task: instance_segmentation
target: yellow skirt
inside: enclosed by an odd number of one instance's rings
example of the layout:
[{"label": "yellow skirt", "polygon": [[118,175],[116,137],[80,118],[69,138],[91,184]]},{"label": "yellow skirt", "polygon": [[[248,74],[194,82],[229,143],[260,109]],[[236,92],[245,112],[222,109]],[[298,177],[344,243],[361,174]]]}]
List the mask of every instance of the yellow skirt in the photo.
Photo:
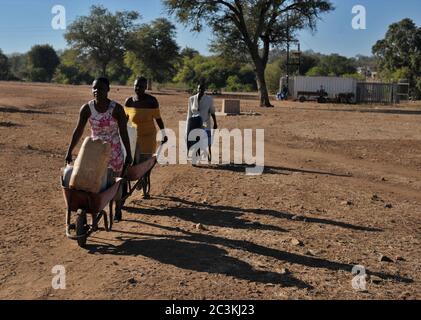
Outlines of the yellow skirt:
[{"label": "yellow skirt", "polygon": [[139,135],[137,140],[136,149],[136,154],[144,154],[142,155],[149,154],[147,155],[155,154],[157,150],[156,133],[152,134],[144,135]]}]

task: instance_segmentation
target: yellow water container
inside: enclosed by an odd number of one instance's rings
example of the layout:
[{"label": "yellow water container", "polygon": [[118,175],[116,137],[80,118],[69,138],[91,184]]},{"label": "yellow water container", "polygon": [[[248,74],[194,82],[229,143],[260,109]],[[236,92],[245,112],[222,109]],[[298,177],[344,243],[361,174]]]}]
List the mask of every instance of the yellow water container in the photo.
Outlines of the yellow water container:
[{"label": "yellow water container", "polygon": [[104,175],[106,175],[108,166],[111,156],[111,145],[100,140],[94,140],[88,136],[84,141],[74,165],[73,172],[70,181],[70,188],[73,189],[94,193],[100,193],[103,183]]}]

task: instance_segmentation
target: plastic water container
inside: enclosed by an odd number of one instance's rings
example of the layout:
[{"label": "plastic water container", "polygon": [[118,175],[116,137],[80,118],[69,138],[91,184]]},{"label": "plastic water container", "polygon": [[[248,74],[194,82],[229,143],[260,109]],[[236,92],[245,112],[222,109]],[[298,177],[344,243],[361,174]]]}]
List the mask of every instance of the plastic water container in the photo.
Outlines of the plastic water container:
[{"label": "plastic water container", "polygon": [[[100,192],[104,192],[105,191],[110,187],[112,186],[115,180],[113,177],[113,173],[112,169],[108,169],[106,174],[103,176],[101,184],[101,188]],[[74,167],[70,165],[67,165],[66,167],[62,169],[63,185],[66,189],[70,187],[70,181],[73,171]]]},{"label": "plastic water container", "polygon": [[73,172],[73,166],[67,165],[66,167],[62,169],[63,185],[64,187],[69,188],[70,184],[70,180]]},{"label": "plastic water container", "polygon": [[104,177],[107,173],[107,170],[111,155],[111,145],[100,140],[94,140],[90,137],[85,139],[74,165],[70,181],[70,188],[93,193],[100,193],[103,186]]},{"label": "plastic water container", "polygon": [[[130,121],[127,126],[128,133],[131,151],[132,159],[136,158],[135,157],[136,148],[137,140],[137,128],[138,127],[134,126]],[[127,155],[127,152],[122,141],[121,142],[123,149],[123,153],[125,159]]]}]

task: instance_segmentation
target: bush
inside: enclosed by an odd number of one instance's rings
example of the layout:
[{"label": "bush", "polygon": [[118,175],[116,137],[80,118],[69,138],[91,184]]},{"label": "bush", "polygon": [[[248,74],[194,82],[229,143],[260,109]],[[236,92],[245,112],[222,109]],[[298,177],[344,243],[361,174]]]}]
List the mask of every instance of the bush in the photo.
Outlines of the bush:
[{"label": "bush", "polygon": [[10,64],[8,59],[6,55],[3,54],[1,50],[0,51],[0,80],[8,80],[10,76]]},{"label": "bush", "polygon": [[356,73],[353,73],[349,74],[343,74],[342,77],[345,78],[352,78],[358,81],[365,81],[366,79],[364,75]]},{"label": "bush", "polygon": [[421,99],[421,77],[417,79],[416,82],[415,88],[412,90],[411,94],[414,99],[419,100]]},{"label": "bush", "polygon": [[29,77],[31,81],[44,82],[48,82],[52,79],[56,69],[60,63],[60,60],[55,50],[49,45],[35,45],[30,50],[27,55],[28,59],[29,73]]},{"label": "bush", "polygon": [[268,65],[265,72],[265,77],[268,90],[271,93],[277,93],[279,90],[280,83],[280,79],[282,74],[282,71],[280,67],[280,62],[278,61]]},{"label": "bush", "polygon": [[93,82],[94,78],[89,73],[85,72],[80,72],[80,71],[77,67],[61,65],[57,68],[57,70],[54,76],[54,82],[60,83],[63,84],[71,84],[75,85],[84,84],[89,84]]},{"label": "bush", "polygon": [[31,68],[28,75],[30,81],[33,82],[48,82],[50,79],[48,72],[43,68]]},{"label": "bush", "polygon": [[316,66],[312,68],[306,73],[306,76],[327,76],[329,75],[327,71],[321,67],[320,66]]}]

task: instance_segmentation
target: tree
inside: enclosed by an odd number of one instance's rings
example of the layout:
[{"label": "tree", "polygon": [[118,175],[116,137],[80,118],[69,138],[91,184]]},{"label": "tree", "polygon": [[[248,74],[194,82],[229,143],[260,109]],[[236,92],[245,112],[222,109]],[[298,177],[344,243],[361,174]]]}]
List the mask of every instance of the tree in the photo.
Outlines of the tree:
[{"label": "tree", "polygon": [[24,54],[14,53],[9,56],[8,60],[9,60],[11,76],[14,80],[21,80],[27,77],[28,75],[27,65],[27,61],[28,59],[26,54]]},{"label": "tree", "polygon": [[379,40],[373,47],[372,51],[378,61],[379,70],[383,77],[389,80],[400,80],[393,77],[393,75],[405,74],[410,82],[411,92],[417,98],[421,98],[421,90],[418,89],[418,85],[421,81],[421,28],[417,27],[413,21],[407,18],[397,23],[390,25],[385,37],[383,40]]},{"label": "tree", "polygon": [[314,55],[307,54],[303,53],[305,54],[302,54],[301,59],[299,74],[302,75],[306,74],[310,69],[317,65],[320,61],[318,57]]},{"label": "tree", "polygon": [[164,18],[158,18],[150,24],[144,24],[130,35],[130,41],[128,47],[129,51],[133,53],[137,59],[143,74],[150,79],[161,83],[172,79],[176,72],[175,65],[179,56],[179,48],[175,40],[176,34],[176,28],[171,22]]},{"label": "tree", "polygon": [[180,53],[180,55],[183,59],[184,57],[193,58],[195,56],[200,54],[199,51],[198,51],[194,49],[189,47],[186,47],[182,49]]},{"label": "tree", "polygon": [[316,66],[313,67],[307,71],[306,75],[311,76],[338,76],[336,77],[342,76],[346,74],[354,74],[358,71],[355,66],[355,60],[351,58],[352,59],[336,54],[329,55],[322,55],[319,59],[319,61]]},{"label": "tree", "polygon": [[194,89],[202,78],[206,79],[209,89],[220,89],[225,88],[230,91],[250,91],[256,88],[256,83],[254,73],[250,66],[238,63],[232,63],[219,56],[213,56],[207,57],[197,54],[191,58],[187,55],[183,59],[182,65],[173,80],[179,83],[185,83],[192,89]]},{"label": "tree", "polygon": [[282,63],[286,61],[286,59],[281,58],[276,60],[271,63],[268,64],[266,69],[265,72],[265,77],[268,88],[269,93],[274,93],[278,92],[280,84],[280,79],[282,75],[283,74],[284,74],[285,65]]},{"label": "tree", "polygon": [[166,6],[171,14],[175,14],[181,23],[192,25],[192,31],[200,31],[205,23],[214,29],[219,47],[219,51],[232,57],[247,59],[253,64],[259,90],[261,106],[271,106],[265,79],[265,70],[268,62],[270,47],[282,45],[291,33],[299,29],[307,27],[314,29],[316,21],[320,14],[334,9],[329,0],[215,0],[163,0]]},{"label": "tree", "polygon": [[328,70],[327,70],[321,66],[317,65],[319,66],[312,67],[306,74],[306,76],[328,76],[329,74]]},{"label": "tree", "polygon": [[65,38],[70,46],[77,51],[79,56],[86,57],[95,64],[103,76],[107,76],[107,68],[112,61],[123,61],[124,53],[128,38],[129,33],[133,31],[136,26],[135,22],[139,17],[139,12],[131,11],[116,12],[114,15],[102,6],[92,6],[90,12],[89,16],[80,17],[69,26]]},{"label": "tree", "polygon": [[0,48],[0,80],[8,80],[10,75],[10,65],[7,56],[3,54],[2,50]]},{"label": "tree", "polygon": [[356,64],[359,67],[367,67],[371,69],[371,70],[375,70],[377,66],[377,61],[376,57],[372,56],[357,55],[355,58]]},{"label": "tree", "polygon": [[177,82],[182,82],[188,84],[192,89],[196,86],[202,78],[206,78],[209,89],[220,89],[226,86],[226,80],[229,76],[229,72],[224,66],[224,61],[219,57],[205,57],[201,55],[197,55],[192,58],[187,57],[189,56],[184,57],[183,66],[179,71],[173,80]]},{"label": "tree", "polygon": [[108,76],[109,74],[109,80],[114,83],[116,83],[120,85],[125,85],[129,82],[128,81],[132,74],[132,70],[124,63],[124,59],[121,61],[116,61],[111,63],[109,67]]},{"label": "tree", "polygon": [[95,66],[91,64],[89,60],[83,57],[79,57],[77,51],[73,49],[65,49],[60,56],[61,64],[58,66],[55,74],[53,80],[58,83],[79,85],[80,84],[91,84],[94,78],[93,74],[95,73]]},{"label": "tree", "polygon": [[[270,61],[267,66],[265,73],[265,77],[269,93],[277,93],[280,89],[280,78],[287,73],[287,55],[285,50],[280,51],[276,50],[275,52],[272,52]],[[319,60],[315,56],[307,54],[302,54],[301,57],[300,66],[290,66],[288,71],[290,75],[301,75],[305,74],[314,67],[318,64]]]},{"label": "tree", "polygon": [[50,82],[58,65],[60,64],[60,60],[54,48],[49,45],[34,45],[27,54],[28,63],[29,77],[31,81],[44,82]]}]

